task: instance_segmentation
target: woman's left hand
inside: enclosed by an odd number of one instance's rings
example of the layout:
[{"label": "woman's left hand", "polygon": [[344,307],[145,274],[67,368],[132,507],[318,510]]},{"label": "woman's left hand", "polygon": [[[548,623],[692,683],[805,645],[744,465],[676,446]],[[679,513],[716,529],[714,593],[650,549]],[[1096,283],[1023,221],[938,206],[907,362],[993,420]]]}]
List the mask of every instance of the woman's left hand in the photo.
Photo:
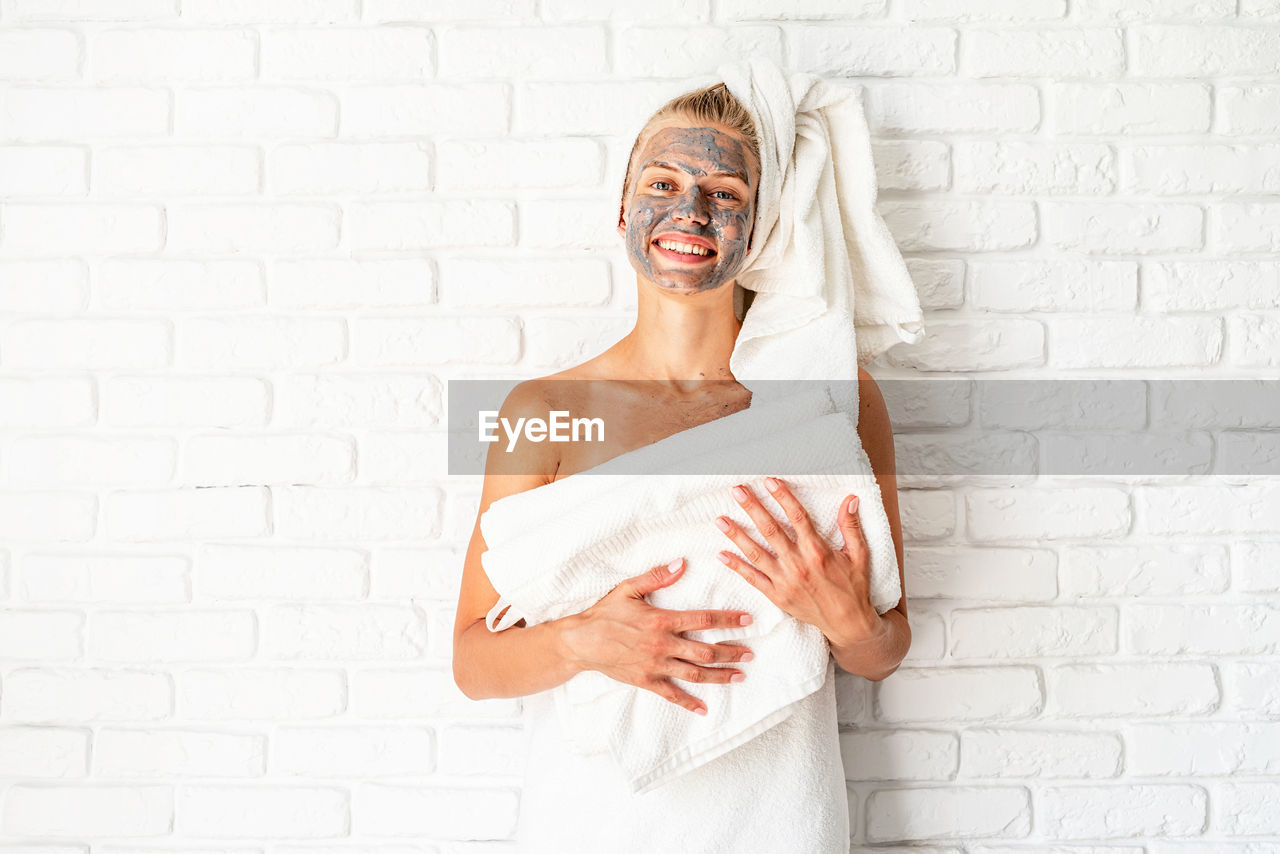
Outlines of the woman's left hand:
[{"label": "woman's left hand", "polygon": [[724,551],[718,557],[790,616],[818,627],[831,642],[844,645],[857,643],[876,636],[883,630],[881,620],[870,600],[870,554],[858,514],[857,497],[851,494],[842,501],[838,521],[844,542],[842,549],[834,550],[816,530],[804,507],[781,481],[767,477],[765,484],[795,530],[794,541],[745,484],[735,487],[732,493],[774,552],[772,554],[729,517],[717,517],[716,524],[744,555]]}]

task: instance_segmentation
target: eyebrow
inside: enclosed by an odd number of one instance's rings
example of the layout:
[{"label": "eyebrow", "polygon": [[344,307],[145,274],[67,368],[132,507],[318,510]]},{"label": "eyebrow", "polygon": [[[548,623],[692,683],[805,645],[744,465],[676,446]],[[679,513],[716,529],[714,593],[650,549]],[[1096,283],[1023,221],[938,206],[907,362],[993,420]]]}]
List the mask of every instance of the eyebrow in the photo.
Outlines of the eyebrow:
[{"label": "eyebrow", "polygon": [[[744,184],[749,185],[747,178],[740,173],[729,171],[715,171],[707,174],[711,177],[729,177],[738,179]],[[689,171],[682,168],[663,161],[651,161],[643,165],[642,170],[654,167],[660,167],[669,169],[675,171]]]}]

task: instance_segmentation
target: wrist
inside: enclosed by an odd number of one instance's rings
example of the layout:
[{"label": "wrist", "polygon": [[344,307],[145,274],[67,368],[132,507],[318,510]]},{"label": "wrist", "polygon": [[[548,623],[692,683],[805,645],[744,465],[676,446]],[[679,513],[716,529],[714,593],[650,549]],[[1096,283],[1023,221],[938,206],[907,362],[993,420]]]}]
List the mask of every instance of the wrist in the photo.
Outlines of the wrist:
[{"label": "wrist", "polygon": [[578,634],[584,622],[584,614],[578,613],[554,620],[547,624],[553,631],[553,646],[562,664],[562,671],[565,681],[580,673],[590,669],[586,662],[579,653]]},{"label": "wrist", "polygon": [[832,634],[828,635],[828,639],[832,646],[844,649],[854,649],[862,645],[878,643],[882,640],[890,629],[885,618],[869,607],[865,610],[859,610],[848,614],[839,620]]}]

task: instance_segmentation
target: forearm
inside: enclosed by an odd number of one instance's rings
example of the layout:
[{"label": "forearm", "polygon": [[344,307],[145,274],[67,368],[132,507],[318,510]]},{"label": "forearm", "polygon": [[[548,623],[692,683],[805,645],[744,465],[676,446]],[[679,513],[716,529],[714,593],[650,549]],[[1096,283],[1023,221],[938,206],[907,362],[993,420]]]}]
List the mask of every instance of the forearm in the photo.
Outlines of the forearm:
[{"label": "forearm", "polygon": [[576,614],[528,627],[512,627],[492,633],[481,620],[463,632],[456,642],[453,654],[453,666],[455,682],[465,695],[474,700],[525,696],[546,690],[566,682],[582,669],[573,659],[564,641],[564,631],[580,616]]},{"label": "forearm", "polygon": [[892,609],[879,616],[877,625],[858,640],[846,642],[842,640],[829,638],[832,654],[839,666],[848,673],[862,676],[872,681],[880,681],[892,674],[904,659],[910,647],[911,635],[907,620],[899,610]]}]

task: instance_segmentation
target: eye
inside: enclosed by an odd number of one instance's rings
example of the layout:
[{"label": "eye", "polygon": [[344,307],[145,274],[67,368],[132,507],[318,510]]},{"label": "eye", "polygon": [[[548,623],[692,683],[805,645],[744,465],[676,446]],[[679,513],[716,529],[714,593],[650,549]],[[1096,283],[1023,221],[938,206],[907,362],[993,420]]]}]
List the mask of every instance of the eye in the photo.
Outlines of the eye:
[{"label": "eye", "polygon": [[[660,179],[650,182],[649,186],[660,191],[672,191],[676,189],[675,185],[671,182]],[[714,191],[709,195],[722,197],[726,200],[737,200],[737,196],[734,192],[725,190]]]}]

